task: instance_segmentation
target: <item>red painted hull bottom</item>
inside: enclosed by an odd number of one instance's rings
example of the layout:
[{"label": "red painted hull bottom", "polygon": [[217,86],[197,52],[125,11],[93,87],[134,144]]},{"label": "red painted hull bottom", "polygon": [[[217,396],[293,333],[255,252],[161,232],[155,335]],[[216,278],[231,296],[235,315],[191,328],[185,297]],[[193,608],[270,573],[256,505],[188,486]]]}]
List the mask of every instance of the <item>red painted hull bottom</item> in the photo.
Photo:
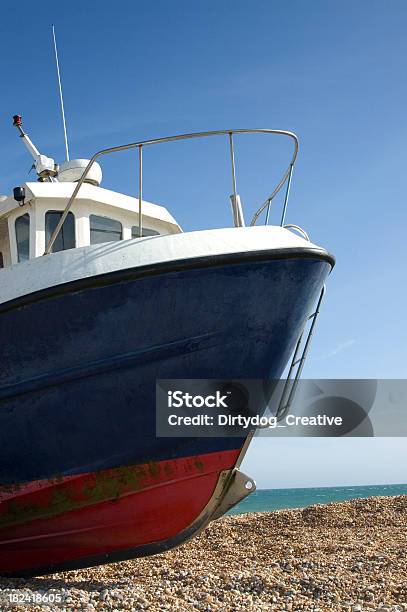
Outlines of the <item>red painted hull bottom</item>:
[{"label": "red painted hull bottom", "polygon": [[191,457],[181,458],[37,482],[0,489],[0,575],[36,575],[64,569],[71,569],[163,551],[182,542],[199,528],[199,520],[214,492],[222,472],[233,469],[239,454],[239,449]]}]

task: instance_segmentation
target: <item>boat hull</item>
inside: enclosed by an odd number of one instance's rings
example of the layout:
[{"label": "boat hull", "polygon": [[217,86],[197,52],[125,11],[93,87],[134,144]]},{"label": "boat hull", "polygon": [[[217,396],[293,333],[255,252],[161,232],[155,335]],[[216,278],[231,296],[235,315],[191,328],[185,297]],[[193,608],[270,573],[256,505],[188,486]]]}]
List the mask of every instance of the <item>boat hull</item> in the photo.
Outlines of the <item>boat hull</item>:
[{"label": "boat hull", "polygon": [[145,269],[127,269],[50,288],[3,305],[0,321],[2,363],[7,364],[0,377],[0,573],[12,575],[34,574],[110,561],[164,550],[187,539],[214,516],[247,446],[245,438],[157,438],[155,434],[155,384],[157,379],[198,378],[244,378],[271,379],[280,377],[331,267],[329,258],[311,251],[249,253],[166,264]]}]

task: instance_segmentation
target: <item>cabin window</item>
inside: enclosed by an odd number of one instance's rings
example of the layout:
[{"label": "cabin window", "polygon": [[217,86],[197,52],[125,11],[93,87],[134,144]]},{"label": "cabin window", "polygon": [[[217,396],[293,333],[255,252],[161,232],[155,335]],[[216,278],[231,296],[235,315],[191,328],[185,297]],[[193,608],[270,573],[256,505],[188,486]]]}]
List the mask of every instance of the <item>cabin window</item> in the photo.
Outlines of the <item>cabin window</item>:
[{"label": "cabin window", "polygon": [[0,252],[0,268],[3,268],[4,267],[4,263],[3,256],[2,252]]},{"label": "cabin window", "polygon": [[29,246],[30,222],[30,218],[28,213],[16,218],[15,225],[16,237],[18,257],[18,262],[25,261],[29,259]]},{"label": "cabin window", "polygon": [[96,244],[114,241],[120,241],[122,238],[122,224],[118,221],[105,217],[94,215],[90,215],[90,244]]},{"label": "cabin window", "polygon": [[[148,236],[160,235],[160,232],[159,232],[155,230],[143,227],[142,230],[142,235],[143,237]],[[139,228],[139,226],[132,226],[132,238],[135,238],[140,237]]]},{"label": "cabin window", "polygon": [[[52,247],[52,252],[56,252],[65,250],[75,248],[76,244],[75,237],[75,221],[73,213],[69,212]],[[63,213],[59,211],[48,211],[45,216],[45,225],[46,243],[47,245]]]}]

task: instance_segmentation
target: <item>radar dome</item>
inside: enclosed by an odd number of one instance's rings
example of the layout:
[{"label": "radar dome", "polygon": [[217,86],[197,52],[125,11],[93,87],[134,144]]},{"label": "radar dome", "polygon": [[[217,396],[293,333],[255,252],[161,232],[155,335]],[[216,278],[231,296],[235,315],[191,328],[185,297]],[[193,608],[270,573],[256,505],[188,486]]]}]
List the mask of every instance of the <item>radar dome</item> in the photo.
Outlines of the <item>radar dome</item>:
[{"label": "radar dome", "polygon": [[[61,182],[75,182],[79,181],[83,173],[89,162],[87,159],[77,159],[64,162],[59,166],[58,179]],[[96,186],[100,185],[102,178],[102,171],[100,165],[96,162],[94,162],[84,182],[89,183]]]}]

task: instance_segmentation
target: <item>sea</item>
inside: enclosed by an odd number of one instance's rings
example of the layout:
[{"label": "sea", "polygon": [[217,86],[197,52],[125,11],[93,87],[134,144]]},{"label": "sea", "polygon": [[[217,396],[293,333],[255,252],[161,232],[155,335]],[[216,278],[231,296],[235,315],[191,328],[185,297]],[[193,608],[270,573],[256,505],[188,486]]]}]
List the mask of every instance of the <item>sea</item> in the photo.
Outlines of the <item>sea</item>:
[{"label": "sea", "polygon": [[229,511],[228,514],[236,514],[271,511],[281,509],[302,508],[315,504],[324,504],[360,498],[365,498],[375,496],[388,496],[407,495],[407,484],[391,484],[387,485],[380,485],[332,487],[302,488],[276,489],[258,489]]}]

